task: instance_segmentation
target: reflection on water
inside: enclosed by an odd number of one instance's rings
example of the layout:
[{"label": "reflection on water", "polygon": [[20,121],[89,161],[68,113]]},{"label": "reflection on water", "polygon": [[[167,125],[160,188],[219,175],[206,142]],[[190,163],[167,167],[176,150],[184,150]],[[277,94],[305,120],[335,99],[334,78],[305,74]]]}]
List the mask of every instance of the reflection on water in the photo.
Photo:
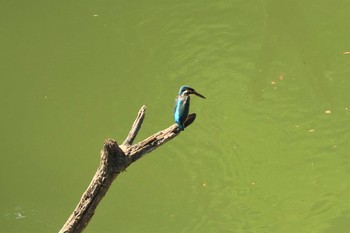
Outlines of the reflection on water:
[{"label": "reflection on water", "polygon": [[29,217],[30,218],[36,215],[37,214],[36,210],[26,210],[19,206],[17,206],[13,211],[7,212],[6,211],[3,215],[3,218],[7,220],[23,220]]},{"label": "reflection on water", "polygon": [[0,227],[0,232],[42,232],[51,231],[57,228],[53,223],[52,218],[48,215],[43,217],[37,210],[33,209],[28,209],[22,206],[18,206],[11,210],[3,210],[1,216],[0,223],[1,229]]},{"label": "reflection on water", "polygon": [[4,219],[9,220],[23,220],[27,218],[28,217],[36,215],[36,211],[34,210],[30,210],[28,211],[23,209],[22,207],[18,206],[13,210],[15,211],[9,212],[5,212],[7,213],[3,214]]}]

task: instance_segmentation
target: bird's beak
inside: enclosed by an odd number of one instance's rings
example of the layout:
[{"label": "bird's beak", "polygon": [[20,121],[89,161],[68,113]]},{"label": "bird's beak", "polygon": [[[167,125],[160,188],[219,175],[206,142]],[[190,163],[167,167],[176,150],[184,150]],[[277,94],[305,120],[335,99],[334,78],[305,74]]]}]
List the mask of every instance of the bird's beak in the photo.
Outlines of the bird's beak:
[{"label": "bird's beak", "polygon": [[204,96],[195,91],[193,91],[193,95],[194,93],[195,95],[200,97],[206,99]]}]

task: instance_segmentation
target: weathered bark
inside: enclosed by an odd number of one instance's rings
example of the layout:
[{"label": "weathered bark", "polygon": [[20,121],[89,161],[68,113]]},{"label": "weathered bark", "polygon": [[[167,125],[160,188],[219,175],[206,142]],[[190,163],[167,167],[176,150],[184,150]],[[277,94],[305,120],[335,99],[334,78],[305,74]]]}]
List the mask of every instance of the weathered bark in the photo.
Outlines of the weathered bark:
[{"label": "weathered bark", "polygon": [[[139,159],[144,155],[152,151],[175,137],[181,132],[175,124],[147,138],[140,142],[133,145],[132,144],[140,128],[145,116],[146,107],[142,106],[132,127],[127,137],[120,147],[114,139],[107,139],[104,143],[101,153],[100,164],[91,182],[75,209],[66,222],[60,231],[60,233],[76,233],[81,232],[84,230],[94,214],[96,207],[105,195],[114,179],[132,163]],[[185,128],[195,120],[196,114],[190,114],[185,123]]]}]

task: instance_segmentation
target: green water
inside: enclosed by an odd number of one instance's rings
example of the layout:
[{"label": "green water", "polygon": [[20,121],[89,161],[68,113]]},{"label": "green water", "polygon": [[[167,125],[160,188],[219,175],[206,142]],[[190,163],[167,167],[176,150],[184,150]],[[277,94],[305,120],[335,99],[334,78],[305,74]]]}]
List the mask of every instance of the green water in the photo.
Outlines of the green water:
[{"label": "green water", "polygon": [[57,232],[71,213],[94,174],[99,162],[99,153],[105,138],[115,138],[119,143],[123,141],[139,109],[144,103],[147,107],[146,119],[136,140],[140,140],[172,124],[173,102],[179,87],[184,84],[192,86],[208,99],[192,98],[191,111],[197,113],[197,121],[175,139],[140,160],[119,176],[99,206],[85,232],[180,232],[184,233],[205,232],[312,232],[337,233],[350,232],[350,55],[342,53],[350,51],[350,4],[348,0],[322,1],[175,1],[16,1],[2,0],[0,10],[1,81],[0,90],[1,117],[0,208],[0,232]]}]

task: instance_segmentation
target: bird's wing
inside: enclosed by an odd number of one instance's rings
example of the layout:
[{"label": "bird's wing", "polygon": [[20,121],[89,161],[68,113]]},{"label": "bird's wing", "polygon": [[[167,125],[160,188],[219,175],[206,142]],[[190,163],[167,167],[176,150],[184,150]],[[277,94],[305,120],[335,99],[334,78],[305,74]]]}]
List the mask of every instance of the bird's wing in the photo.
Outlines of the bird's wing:
[{"label": "bird's wing", "polygon": [[188,96],[180,96],[176,102],[177,102],[177,106],[176,106],[179,116],[180,122],[182,122],[183,123],[186,119],[189,111],[189,107],[190,99]]}]

